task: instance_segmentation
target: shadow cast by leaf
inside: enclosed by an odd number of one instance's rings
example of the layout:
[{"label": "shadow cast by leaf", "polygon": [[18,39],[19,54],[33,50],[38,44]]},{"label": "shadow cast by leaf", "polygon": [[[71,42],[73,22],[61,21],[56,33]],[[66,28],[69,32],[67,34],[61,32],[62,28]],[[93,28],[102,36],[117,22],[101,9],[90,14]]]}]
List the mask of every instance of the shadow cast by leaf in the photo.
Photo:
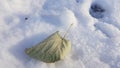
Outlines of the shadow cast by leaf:
[{"label": "shadow cast by leaf", "polygon": [[16,59],[24,63],[28,62],[29,60],[30,62],[30,58],[25,54],[25,50],[26,48],[30,48],[30,47],[34,46],[40,42],[44,39],[45,39],[46,35],[47,34],[37,34],[39,35],[35,35],[31,37],[23,39],[23,40],[9,49],[10,52],[12,52],[10,53],[14,55]]}]

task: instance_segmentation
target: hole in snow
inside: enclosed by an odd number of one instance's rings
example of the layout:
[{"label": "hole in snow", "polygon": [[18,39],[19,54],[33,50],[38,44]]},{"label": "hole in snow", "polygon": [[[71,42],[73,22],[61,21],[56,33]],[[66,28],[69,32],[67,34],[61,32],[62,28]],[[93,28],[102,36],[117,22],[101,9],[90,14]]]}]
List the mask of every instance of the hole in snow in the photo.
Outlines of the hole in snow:
[{"label": "hole in snow", "polygon": [[25,20],[28,20],[27,16],[26,18],[25,16]]},{"label": "hole in snow", "polygon": [[103,18],[105,14],[105,10],[106,11],[101,5],[94,3],[93,3],[90,8],[89,12],[92,17],[99,19],[99,18]]}]

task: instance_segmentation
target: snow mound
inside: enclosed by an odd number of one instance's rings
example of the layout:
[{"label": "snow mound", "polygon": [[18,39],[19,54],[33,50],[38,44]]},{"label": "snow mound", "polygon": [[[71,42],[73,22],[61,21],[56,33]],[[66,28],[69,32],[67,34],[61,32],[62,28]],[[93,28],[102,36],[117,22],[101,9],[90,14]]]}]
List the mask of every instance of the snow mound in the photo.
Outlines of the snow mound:
[{"label": "snow mound", "polygon": [[77,20],[73,12],[70,10],[66,8],[60,13],[60,20],[63,26],[67,27],[71,25],[72,23],[74,28],[75,27],[79,24],[78,23]]}]

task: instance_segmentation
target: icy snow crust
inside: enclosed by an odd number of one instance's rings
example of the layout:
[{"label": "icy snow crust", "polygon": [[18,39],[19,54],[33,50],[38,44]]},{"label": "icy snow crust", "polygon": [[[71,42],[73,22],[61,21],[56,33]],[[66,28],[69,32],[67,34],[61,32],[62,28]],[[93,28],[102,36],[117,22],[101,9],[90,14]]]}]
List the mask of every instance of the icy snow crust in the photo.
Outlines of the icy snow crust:
[{"label": "icy snow crust", "polygon": [[[120,68],[120,6],[120,0],[0,0],[0,68]],[[72,49],[70,53],[65,58],[65,59],[55,63],[48,64],[41,61],[38,61],[31,58],[25,54],[24,50],[29,47],[33,46],[43,40],[50,35],[58,30],[59,30],[61,35],[63,36],[65,32],[71,23],[73,23],[74,24],[71,30],[67,36],[66,38],[70,40],[72,43]],[[101,18],[93,17],[90,13],[92,4],[98,4],[105,10],[102,17]],[[96,12],[95,15],[93,11],[94,16],[100,13]]]}]

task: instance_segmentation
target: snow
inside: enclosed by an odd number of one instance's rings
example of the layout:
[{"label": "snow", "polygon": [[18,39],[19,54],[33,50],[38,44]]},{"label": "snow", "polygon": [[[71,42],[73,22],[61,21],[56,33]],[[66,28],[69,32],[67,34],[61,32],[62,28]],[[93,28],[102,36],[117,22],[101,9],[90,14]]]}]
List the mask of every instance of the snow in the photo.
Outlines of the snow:
[{"label": "snow", "polygon": [[64,24],[65,27],[69,27],[72,23],[74,25],[71,27],[76,27],[78,22],[77,22],[76,18],[74,14],[71,10],[65,9],[64,8],[63,12],[60,13],[60,20],[63,26]]},{"label": "snow", "polygon": [[[120,7],[120,1],[118,0],[0,0],[0,68],[120,68],[120,16],[120,10],[119,5]],[[24,53],[25,49],[35,45],[43,40],[53,33],[59,30],[61,35],[63,36],[66,31],[71,24],[73,24],[73,25],[66,37],[68,39],[72,42],[72,48],[70,52],[64,59],[57,62],[48,64],[41,61],[38,61],[29,57],[29,56]],[[91,9],[91,5],[94,5],[92,4],[96,4],[100,5],[100,8],[102,8],[106,11],[103,13],[103,17],[99,18],[97,18],[98,12],[96,12],[95,16],[90,15],[95,13],[94,12],[90,13]]]}]

